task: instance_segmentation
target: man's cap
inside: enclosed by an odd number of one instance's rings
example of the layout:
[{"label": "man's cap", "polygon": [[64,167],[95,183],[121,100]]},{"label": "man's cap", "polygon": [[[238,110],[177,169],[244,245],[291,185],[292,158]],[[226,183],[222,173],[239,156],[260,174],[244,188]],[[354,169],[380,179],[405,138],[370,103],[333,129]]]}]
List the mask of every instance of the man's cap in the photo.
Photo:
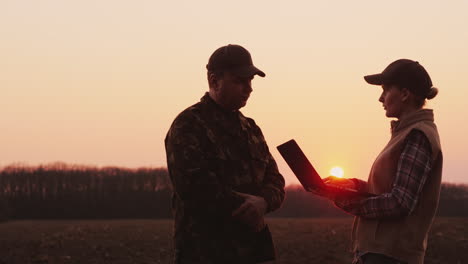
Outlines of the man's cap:
[{"label": "man's cap", "polygon": [[369,84],[378,85],[397,85],[402,88],[406,88],[418,96],[426,97],[433,86],[430,76],[424,68],[419,62],[407,59],[400,59],[391,63],[384,69],[382,73],[364,76],[364,78]]},{"label": "man's cap", "polygon": [[241,77],[248,77],[256,75],[263,77],[265,77],[265,73],[254,66],[250,53],[246,49],[239,45],[230,44],[219,48],[210,56],[208,64],[206,66],[207,70],[215,72],[218,71],[228,71],[233,73]]}]

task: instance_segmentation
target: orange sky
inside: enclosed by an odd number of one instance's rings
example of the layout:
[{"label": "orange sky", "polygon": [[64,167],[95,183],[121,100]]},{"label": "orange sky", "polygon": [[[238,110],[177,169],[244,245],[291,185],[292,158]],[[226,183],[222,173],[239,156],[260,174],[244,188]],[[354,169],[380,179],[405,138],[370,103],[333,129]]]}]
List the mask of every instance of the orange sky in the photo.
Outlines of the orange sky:
[{"label": "orange sky", "polygon": [[220,46],[230,43],[241,44],[251,51],[255,64],[268,74],[266,78],[256,78],[253,82],[254,91],[243,113],[254,118],[261,127],[288,183],[296,182],[290,171],[274,147],[294,137],[322,175],[326,175],[333,166],[343,166],[346,177],[366,178],[373,160],[389,138],[389,123],[379,102],[380,88],[367,85],[361,77],[366,74],[381,72],[391,61],[401,58],[417,59],[427,69],[440,93],[427,107],[434,108],[444,151],[444,181],[467,182],[466,173],[468,134],[466,99],[468,94],[468,34],[467,1],[303,1],[155,1],[93,1],[8,0],[0,2],[0,132],[0,167],[15,162],[24,162],[32,165],[56,161],[103,166],[112,165],[133,167],[146,166],[165,166],[164,136],[174,117],[185,108],[199,100],[207,88],[204,67],[211,53]]}]

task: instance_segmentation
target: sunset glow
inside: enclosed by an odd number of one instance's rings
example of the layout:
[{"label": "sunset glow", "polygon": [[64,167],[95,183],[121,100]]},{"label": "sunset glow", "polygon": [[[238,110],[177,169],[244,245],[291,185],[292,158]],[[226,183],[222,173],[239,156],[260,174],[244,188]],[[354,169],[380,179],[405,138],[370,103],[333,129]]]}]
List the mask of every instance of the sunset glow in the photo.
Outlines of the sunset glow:
[{"label": "sunset glow", "polygon": [[326,172],[337,164],[346,169],[346,177],[366,180],[373,162],[390,138],[390,119],[386,117],[379,99],[382,88],[366,84],[362,76],[381,72],[392,61],[402,58],[417,60],[426,68],[440,94],[425,105],[433,109],[444,152],[443,181],[459,183],[467,181],[465,165],[468,158],[468,123],[461,117],[468,116],[466,101],[468,95],[468,36],[466,32],[468,1],[413,1],[304,1],[253,1],[239,0],[234,3],[211,1],[94,1],[24,0],[18,1],[0,1],[0,86],[2,92],[0,98],[0,167],[19,162],[34,165],[60,161],[73,164],[132,167],[166,167],[164,139],[173,119],[183,110],[199,101],[208,88],[205,66],[212,51],[229,43],[242,45],[251,52],[254,65],[266,73],[266,78],[255,77],[252,83],[253,91],[241,113],[254,119],[261,129],[269,148],[288,184],[299,183],[275,147],[294,137],[319,172]]},{"label": "sunset glow", "polygon": [[330,175],[333,176],[340,178],[342,178],[344,175],[344,170],[340,167],[333,167],[330,171]]}]

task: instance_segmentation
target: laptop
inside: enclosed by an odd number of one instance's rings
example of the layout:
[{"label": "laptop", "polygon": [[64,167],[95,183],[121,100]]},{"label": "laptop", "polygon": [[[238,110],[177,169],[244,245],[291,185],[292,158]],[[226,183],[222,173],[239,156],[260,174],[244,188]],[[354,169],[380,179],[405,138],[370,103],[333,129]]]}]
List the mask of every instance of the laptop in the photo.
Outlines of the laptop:
[{"label": "laptop", "polygon": [[277,146],[277,148],[306,191],[315,193],[319,195],[324,194],[332,194],[334,196],[346,199],[359,198],[371,197],[376,195],[370,193],[357,191],[357,190],[336,185],[329,184],[325,184],[320,176],[307,158],[294,139]]}]

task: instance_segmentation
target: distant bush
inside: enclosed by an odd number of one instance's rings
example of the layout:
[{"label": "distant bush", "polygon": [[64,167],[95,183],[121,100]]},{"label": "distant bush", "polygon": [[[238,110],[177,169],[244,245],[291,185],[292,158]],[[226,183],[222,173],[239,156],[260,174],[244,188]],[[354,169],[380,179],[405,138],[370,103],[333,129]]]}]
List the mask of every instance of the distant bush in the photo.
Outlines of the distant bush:
[{"label": "distant bush", "polygon": [[[36,167],[17,165],[8,166],[0,170],[0,221],[8,218],[15,219],[91,218],[172,218],[171,199],[172,191],[167,169],[163,168],[143,168],[133,169],[114,167],[107,167],[101,168],[60,163],[55,163]],[[275,217],[345,217],[350,216],[337,208],[328,200],[304,191],[302,187],[297,185],[287,186],[285,200],[281,208],[268,216]],[[468,185],[442,184],[438,216],[459,216],[468,217]]]},{"label": "distant bush", "polygon": [[[288,186],[286,189],[286,197],[282,207],[277,211],[271,214],[272,216],[277,217],[334,217],[347,216],[349,215],[334,206],[333,203],[328,200],[307,192],[300,186]],[[468,217],[468,185],[460,184],[442,183],[441,187],[440,198],[437,215],[439,216],[452,217]]]},{"label": "distant bush", "polygon": [[345,217],[349,215],[334,206],[330,201],[326,199],[308,192],[304,191],[303,187],[298,185],[291,185],[286,188],[286,194],[285,199],[281,208],[275,212],[271,213],[270,216],[275,217]]},{"label": "distant bush", "polygon": [[438,215],[442,216],[455,217],[468,217],[468,185],[463,184],[459,184],[443,183],[441,187],[441,192],[438,210]]},{"label": "distant bush", "polygon": [[0,222],[2,222],[8,220],[9,216],[9,209],[5,199],[0,196]]}]

